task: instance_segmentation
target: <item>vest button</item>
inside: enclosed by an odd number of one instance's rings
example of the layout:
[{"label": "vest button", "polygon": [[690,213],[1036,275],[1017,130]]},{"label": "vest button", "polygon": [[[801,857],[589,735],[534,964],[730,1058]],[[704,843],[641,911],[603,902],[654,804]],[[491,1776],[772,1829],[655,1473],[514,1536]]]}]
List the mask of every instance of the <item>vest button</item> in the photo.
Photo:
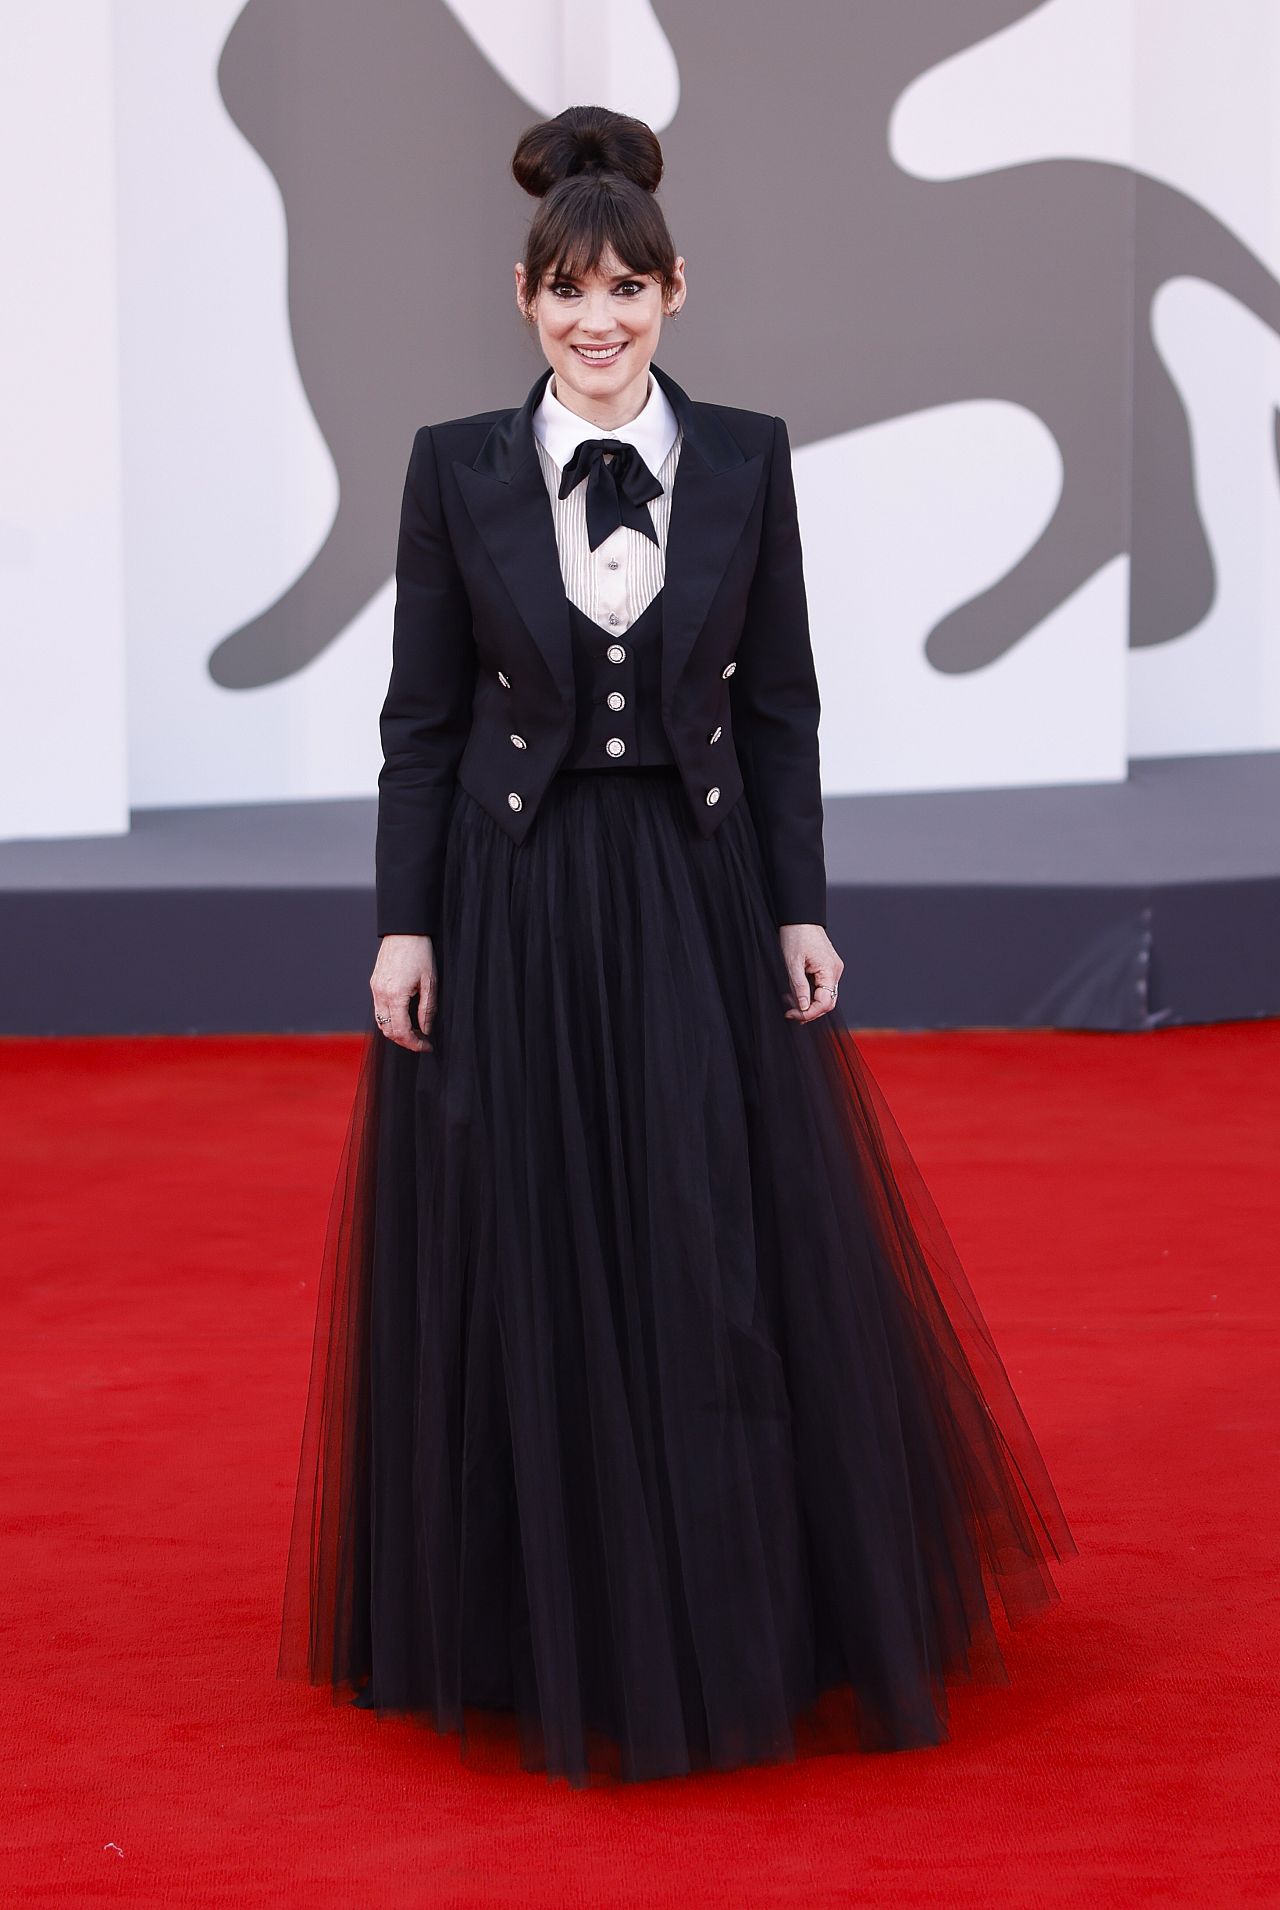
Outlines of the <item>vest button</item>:
[{"label": "vest button", "polygon": [[518,734],[512,733],[510,739],[514,746],[523,749],[527,747],[526,740]]},{"label": "vest button", "polygon": [[505,688],[510,688],[510,682],[506,675],[500,669],[497,674],[500,684]]},{"label": "vest button", "polygon": [[718,725],[708,738],[709,743],[713,744],[718,740],[722,733],[722,727]]},{"label": "vest button", "polygon": [[624,752],[625,746],[623,739],[616,737],[612,737],[607,740],[605,747],[609,755],[613,757],[618,757]]},{"label": "vest button", "polygon": [[626,651],[622,644],[614,643],[609,646],[606,654],[609,660],[614,663],[620,663],[625,659]]},{"label": "vest button", "polygon": [[712,805],[719,799],[720,791],[718,787],[713,787],[706,793],[706,801],[708,805]]},{"label": "vest button", "polygon": [[510,807],[514,810],[519,811],[522,807],[522,802],[521,798],[517,792],[512,791],[508,793],[507,800]]},{"label": "vest button", "polygon": [[722,677],[726,679],[732,675],[736,669],[736,661],[731,660],[725,667],[722,672]]},{"label": "vest button", "polygon": [[608,707],[616,711],[625,707],[625,697],[622,692],[615,691],[608,694],[606,700]]}]

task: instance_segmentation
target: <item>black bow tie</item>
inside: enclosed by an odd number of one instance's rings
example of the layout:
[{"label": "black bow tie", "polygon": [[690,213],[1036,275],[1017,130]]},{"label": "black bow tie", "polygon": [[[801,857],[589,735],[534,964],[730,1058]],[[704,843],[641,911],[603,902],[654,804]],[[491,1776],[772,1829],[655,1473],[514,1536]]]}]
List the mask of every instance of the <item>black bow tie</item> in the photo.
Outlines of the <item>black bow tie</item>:
[{"label": "black bow tie", "polygon": [[[632,444],[615,438],[599,437],[581,441],[563,470],[558,496],[565,498],[583,477],[587,477],[586,510],[589,546],[592,550],[624,524],[659,542],[646,502],[663,494],[663,488]],[[612,453],[611,462],[605,463],[605,453]]]}]

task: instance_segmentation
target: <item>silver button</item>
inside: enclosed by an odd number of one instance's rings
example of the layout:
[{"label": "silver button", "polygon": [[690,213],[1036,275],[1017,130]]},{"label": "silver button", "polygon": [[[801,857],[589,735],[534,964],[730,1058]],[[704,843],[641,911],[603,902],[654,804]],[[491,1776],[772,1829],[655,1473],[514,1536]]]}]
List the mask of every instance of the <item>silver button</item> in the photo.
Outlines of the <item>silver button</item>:
[{"label": "silver button", "polygon": [[617,625],[619,621],[618,615],[611,613],[609,619],[610,624]]},{"label": "silver button", "polygon": [[714,744],[720,737],[722,733],[722,726],[717,726],[708,739],[709,743]]},{"label": "silver button", "polygon": [[614,710],[619,710],[625,707],[625,696],[620,692],[610,692],[606,699],[608,707]]},{"label": "silver button", "polygon": [[522,800],[518,793],[513,791],[508,793],[507,800],[509,805],[512,809],[517,811],[522,808]]},{"label": "silver button", "polygon": [[722,677],[727,679],[733,674],[737,667],[735,661],[730,661],[725,667],[722,673]]},{"label": "silver button", "polygon": [[626,653],[624,646],[615,642],[609,646],[606,654],[609,660],[614,663],[619,663],[625,659]]},{"label": "silver button", "polygon": [[616,737],[611,737],[607,741],[605,746],[608,754],[613,757],[618,757],[624,752],[625,746],[623,739]]},{"label": "silver button", "polygon": [[511,742],[518,748],[523,749],[527,747],[526,740],[518,734],[512,733],[510,737]]},{"label": "silver button", "polygon": [[706,793],[706,801],[708,805],[712,805],[719,799],[720,791],[718,787],[713,787]]},{"label": "silver button", "polygon": [[497,674],[499,681],[504,688],[510,688],[510,682],[506,675],[500,669]]},{"label": "silver button", "polygon": [[612,558],[608,560],[608,568],[615,570],[619,568],[619,560],[616,558]]}]

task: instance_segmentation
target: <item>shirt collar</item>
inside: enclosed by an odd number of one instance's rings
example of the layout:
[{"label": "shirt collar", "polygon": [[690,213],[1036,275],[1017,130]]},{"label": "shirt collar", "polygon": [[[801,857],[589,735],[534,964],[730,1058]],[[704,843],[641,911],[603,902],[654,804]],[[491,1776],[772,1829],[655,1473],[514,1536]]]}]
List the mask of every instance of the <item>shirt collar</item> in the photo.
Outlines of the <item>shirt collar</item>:
[{"label": "shirt collar", "polygon": [[614,437],[634,445],[652,474],[657,474],[678,436],[678,420],[669,400],[650,370],[648,396],[640,413],[628,423],[610,430],[594,425],[563,404],[553,393],[554,374],[548,379],[542,398],[534,413],[533,427],[537,437],[557,465],[563,469],[579,443],[590,437]]}]

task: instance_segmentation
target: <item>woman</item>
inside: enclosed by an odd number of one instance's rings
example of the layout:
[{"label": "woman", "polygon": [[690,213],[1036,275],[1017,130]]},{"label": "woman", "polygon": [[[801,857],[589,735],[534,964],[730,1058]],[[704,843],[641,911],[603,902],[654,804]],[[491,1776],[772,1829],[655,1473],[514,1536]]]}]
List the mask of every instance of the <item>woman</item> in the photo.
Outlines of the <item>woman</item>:
[{"label": "woman", "polygon": [[515,1725],[524,1766],[570,1779],[654,1777],[791,1757],[805,1750],[923,1746],[947,1736],[946,1678],[1006,1674],[995,1629],[1058,1598],[1047,1562],[1075,1548],[1053,1487],[937,1214],[853,1041],[832,1020],[843,963],[827,936],[815,685],[787,430],[779,417],[692,400],[652,357],[688,286],[655,197],[662,151],[648,126],[602,109],[574,108],[522,135],[512,169],[540,202],[516,276],[517,301],[548,362],[523,404],[419,429],[405,483],[376,851],[379,950],[358,1090],[329,1222],[278,1668],[379,1712],[418,1713],[468,1751]]}]

